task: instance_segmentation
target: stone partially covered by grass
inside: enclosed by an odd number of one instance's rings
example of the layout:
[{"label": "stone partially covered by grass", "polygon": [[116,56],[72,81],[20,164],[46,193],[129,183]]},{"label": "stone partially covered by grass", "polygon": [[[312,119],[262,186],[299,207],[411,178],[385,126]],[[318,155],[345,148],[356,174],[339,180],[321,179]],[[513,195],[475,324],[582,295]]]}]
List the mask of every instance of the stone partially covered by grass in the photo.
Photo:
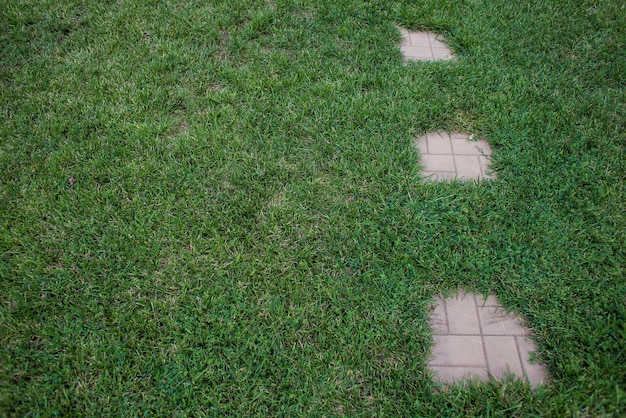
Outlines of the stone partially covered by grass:
[{"label": "stone partially covered by grass", "polygon": [[[177,1],[8,0],[0,5],[0,369],[0,414],[10,416],[258,415],[345,416],[618,415],[624,412],[626,371],[625,196],[626,185],[625,10],[621,1],[360,1]],[[518,381],[441,389],[428,374],[426,362],[433,341],[427,318],[433,296],[461,288],[479,292],[495,291],[504,307],[526,317],[552,380],[536,392]],[[485,183],[423,183],[414,136],[438,130],[474,133],[490,141],[497,180]],[[455,61],[403,64],[397,26],[441,33],[457,53]]]}]

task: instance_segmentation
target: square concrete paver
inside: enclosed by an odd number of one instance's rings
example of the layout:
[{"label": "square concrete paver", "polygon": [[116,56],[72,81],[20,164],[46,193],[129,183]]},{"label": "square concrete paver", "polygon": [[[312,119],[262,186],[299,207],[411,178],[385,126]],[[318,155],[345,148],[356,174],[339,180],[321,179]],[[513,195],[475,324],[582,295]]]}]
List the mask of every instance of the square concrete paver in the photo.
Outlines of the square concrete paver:
[{"label": "square concrete paver", "polygon": [[434,331],[435,343],[429,361],[429,370],[435,374],[440,382],[448,384],[471,379],[486,381],[489,377],[500,379],[511,374],[528,380],[533,387],[545,382],[547,374],[544,365],[530,362],[531,352],[536,351],[534,344],[528,337],[529,333],[518,316],[506,313],[493,294],[486,296],[473,294],[460,291],[456,296],[447,299],[439,298],[429,318]]},{"label": "square concrete paver", "polygon": [[423,61],[446,60],[453,59],[453,54],[449,47],[443,41],[441,36],[428,32],[413,32],[403,28],[399,28],[402,35],[402,41],[400,47],[406,61],[414,61],[418,60]]},{"label": "square concrete paver", "polygon": [[448,181],[454,179],[464,180],[479,179],[493,179],[494,175],[489,166],[491,153],[491,149],[487,141],[483,140],[474,141],[472,135],[459,133],[435,132],[430,132],[416,139],[416,146],[419,150],[421,155],[420,163],[424,167],[422,172],[429,180],[440,181]]},{"label": "square concrete paver", "polygon": [[480,336],[462,335],[435,335],[435,347],[432,353],[430,364],[434,366],[479,367],[486,367],[487,365],[484,352],[483,343]]}]

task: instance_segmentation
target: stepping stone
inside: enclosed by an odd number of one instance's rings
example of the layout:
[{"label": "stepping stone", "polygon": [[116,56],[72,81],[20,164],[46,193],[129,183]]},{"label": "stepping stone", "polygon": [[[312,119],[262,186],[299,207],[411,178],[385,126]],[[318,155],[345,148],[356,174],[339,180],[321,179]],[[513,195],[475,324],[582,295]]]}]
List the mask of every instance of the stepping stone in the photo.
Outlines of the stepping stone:
[{"label": "stepping stone", "polygon": [[455,179],[463,180],[480,179],[494,179],[494,173],[489,169],[491,149],[485,140],[473,141],[473,135],[459,133],[431,132],[417,139],[415,145],[419,149],[421,156],[420,162],[423,167],[422,173],[431,181],[449,181]]},{"label": "stepping stone", "polygon": [[449,60],[454,58],[452,52],[448,46],[442,42],[443,38],[440,36],[430,32],[412,32],[404,28],[399,28],[402,35],[402,41],[400,47],[406,61],[414,61],[418,60],[422,61]]},{"label": "stepping stone", "polygon": [[429,368],[441,383],[452,384],[468,380],[486,381],[490,378],[500,379],[510,374],[526,379],[533,387],[546,382],[547,374],[544,365],[530,362],[531,352],[537,351],[533,342],[529,337],[529,332],[518,317],[506,313],[494,295],[483,296],[460,291],[458,295],[447,299],[439,298],[430,316],[430,323],[434,332],[435,343],[429,362]]}]

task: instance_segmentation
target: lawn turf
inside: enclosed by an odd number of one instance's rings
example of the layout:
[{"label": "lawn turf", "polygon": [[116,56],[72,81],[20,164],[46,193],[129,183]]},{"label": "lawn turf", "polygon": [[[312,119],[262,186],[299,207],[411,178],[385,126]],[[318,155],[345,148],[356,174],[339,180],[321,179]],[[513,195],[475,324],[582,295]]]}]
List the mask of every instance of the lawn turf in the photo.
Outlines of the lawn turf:
[{"label": "lawn turf", "polygon": [[[471,416],[593,416],[625,413],[626,351],[625,217],[626,165],[626,10],[621,1],[416,1],[282,0],[178,1],[8,0],[0,5],[0,368],[0,414],[10,416]],[[433,296],[461,288],[482,292],[494,290],[504,305],[527,318],[551,382],[536,392],[514,381],[440,390],[426,369],[432,339],[427,320]],[[472,133],[490,140],[497,177],[495,182],[435,184],[423,183],[413,137],[437,129]],[[397,26],[441,32],[458,54],[455,62],[402,63]]]}]

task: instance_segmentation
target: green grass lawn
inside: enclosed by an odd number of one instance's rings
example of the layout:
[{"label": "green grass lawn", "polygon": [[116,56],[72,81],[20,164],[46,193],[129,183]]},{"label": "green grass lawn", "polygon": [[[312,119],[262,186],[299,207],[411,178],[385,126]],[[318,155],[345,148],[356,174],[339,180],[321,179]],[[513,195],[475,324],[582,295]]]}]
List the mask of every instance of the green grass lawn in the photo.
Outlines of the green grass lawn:
[{"label": "green grass lawn", "polygon": [[[394,0],[7,0],[0,5],[0,416],[593,416],[626,414],[626,24],[624,1]],[[430,301],[438,292],[451,293],[462,287],[477,292],[495,291],[504,305],[527,318],[552,381],[536,392],[516,380],[441,390],[428,373],[426,360],[433,340],[427,321]],[[437,129],[473,133],[490,140],[498,179],[492,183],[423,183],[413,137]],[[402,63],[397,25],[443,33],[457,53],[457,62]]]}]

